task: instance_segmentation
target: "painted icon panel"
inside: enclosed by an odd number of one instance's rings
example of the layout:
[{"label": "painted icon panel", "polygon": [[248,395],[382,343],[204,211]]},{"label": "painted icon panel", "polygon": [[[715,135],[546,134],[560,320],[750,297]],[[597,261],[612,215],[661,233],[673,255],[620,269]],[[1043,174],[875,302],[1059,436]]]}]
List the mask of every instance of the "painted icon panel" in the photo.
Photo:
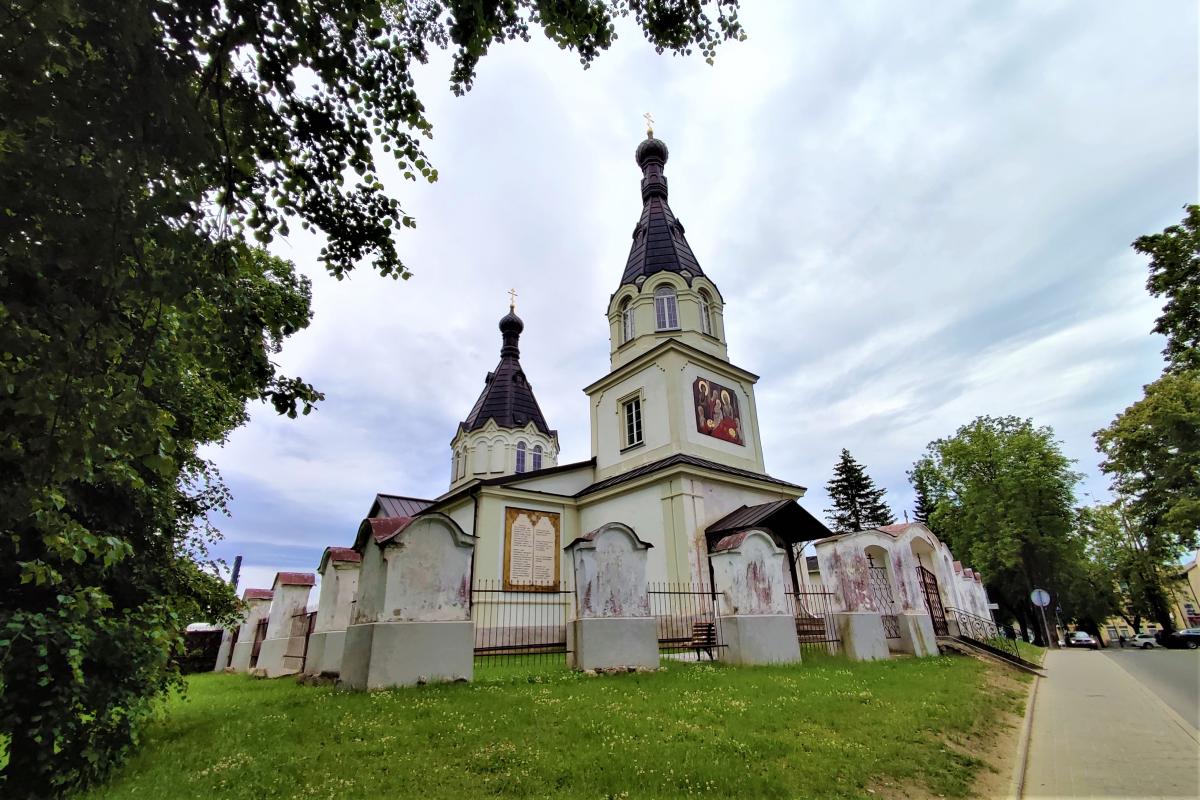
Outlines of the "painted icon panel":
[{"label": "painted icon panel", "polygon": [[744,445],[744,440],[737,395],[735,391],[703,377],[698,377],[693,384],[694,402],[698,432],[739,445]]}]

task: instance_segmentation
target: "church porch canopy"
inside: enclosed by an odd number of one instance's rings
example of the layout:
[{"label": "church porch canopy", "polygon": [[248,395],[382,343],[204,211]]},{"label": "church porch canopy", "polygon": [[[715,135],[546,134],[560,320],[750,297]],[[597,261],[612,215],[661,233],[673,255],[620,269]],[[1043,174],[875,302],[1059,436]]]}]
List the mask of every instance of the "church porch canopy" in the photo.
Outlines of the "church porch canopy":
[{"label": "church porch canopy", "polygon": [[706,542],[710,553],[723,538],[754,528],[769,530],[779,546],[790,551],[792,545],[809,542],[833,535],[828,528],[793,499],[782,499],[777,501],[751,506],[743,506],[710,525],[706,530]]}]

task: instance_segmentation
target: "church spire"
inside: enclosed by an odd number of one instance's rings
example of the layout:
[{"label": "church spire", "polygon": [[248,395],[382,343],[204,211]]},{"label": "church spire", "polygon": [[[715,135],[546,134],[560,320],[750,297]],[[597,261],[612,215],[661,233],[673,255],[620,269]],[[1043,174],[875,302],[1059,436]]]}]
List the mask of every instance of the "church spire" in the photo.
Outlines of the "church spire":
[{"label": "church spire", "polygon": [[546,422],[519,361],[519,339],[525,324],[515,312],[515,299],[510,304],[510,311],[498,322],[502,340],[499,365],[485,377],[485,387],[462,426],[462,430],[471,431],[481,428],[491,419],[499,428],[522,429],[531,422],[541,432],[552,437],[556,435]]},{"label": "church spire", "polygon": [[668,183],[663,171],[669,155],[666,144],[653,136],[653,129],[648,127],[647,138],[637,146],[635,159],[643,174],[641,185],[643,210],[633,233],[633,242],[621,283],[639,286],[647,277],[660,272],[671,272],[681,275],[690,284],[692,278],[704,275],[685,237],[683,226],[674,215],[668,204]]}]

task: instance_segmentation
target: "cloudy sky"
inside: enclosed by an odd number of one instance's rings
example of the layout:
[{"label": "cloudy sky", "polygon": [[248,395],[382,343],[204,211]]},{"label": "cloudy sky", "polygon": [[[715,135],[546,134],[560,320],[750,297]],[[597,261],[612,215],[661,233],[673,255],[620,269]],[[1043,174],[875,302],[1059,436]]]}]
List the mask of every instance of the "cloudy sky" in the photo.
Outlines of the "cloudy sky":
[{"label": "cloudy sky", "polygon": [[242,586],[268,586],[276,569],[314,569],[324,545],[348,545],[377,491],[433,498],[448,488],[451,438],[499,357],[498,321],[514,286],[523,320],[522,361],[549,423],[559,430],[563,463],[591,457],[584,386],[608,371],[607,299],[618,285],[641,204],[633,150],[644,134],[643,112],[654,112],[656,134],[670,146],[670,201],[703,268],[722,290],[731,361],[760,375],[757,397],[768,472],[810,488],[803,505],[819,515],[828,506],[824,488],[840,448],[847,447],[884,487],[898,516],[913,503],[904,472],[930,442],[981,414],[1026,416],[1053,428],[1086,477],[1079,491],[1106,494],[1091,435],[1136,398],[1160,370],[1162,342],[1148,334],[1159,305],[1144,293],[1145,262],[1128,247],[1132,239],[1180,220],[1184,203],[1197,201],[1197,6],[1194,2],[1097,3],[747,2],[741,14],[750,39],[721,47],[715,64],[656,54],[630,26],[589,71],[545,40],[499,47],[483,60],[474,91],[458,99],[447,90],[448,57],[438,56],[418,77],[436,137],[425,147],[441,177],[433,186],[386,180],[420,224],[398,240],[414,278],[398,283],[363,269],[339,283],[317,267],[318,239],[298,234],[272,247],[313,279],[315,322],[291,340],[278,360],[284,372],[315,382],[328,398],[311,416],[290,421],[261,406],[224,447],[209,451],[235,496],[217,556],[245,555]]}]

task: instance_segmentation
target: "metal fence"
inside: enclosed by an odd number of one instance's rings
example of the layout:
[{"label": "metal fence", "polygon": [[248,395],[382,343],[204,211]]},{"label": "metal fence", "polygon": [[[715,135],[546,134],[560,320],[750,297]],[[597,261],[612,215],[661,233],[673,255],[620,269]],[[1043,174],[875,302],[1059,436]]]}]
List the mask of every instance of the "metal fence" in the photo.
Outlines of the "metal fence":
[{"label": "metal fence", "polygon": [[501,580],[479,580],[474,585],[471,595],[471,613],[475,628],[475,658],[478,663],[565,661],[568,653],[567,623],[571,616],[574,592],[557,584],[535,591],[507,591]]},{"label": "metal fence", "polygon": [[664,582],[648,584],[648,595],[652,614],[656,620],[660,653],[693,654],[696,660],[716,660],[725,646],[714,594],[705,584]]},{"label": "metal fence", "polygon": [[825,591],[803,591],[787,593],[788,602],[795,620],[796,633],[802,651],[825,652],[831,654],[840,653],[842,645],[834,614],[834,593]]},{"label": "metal fence", "polygon": [[998,626],[991,620],[954,608],[946,608],[950,618],[954,620],[958,628],[958,637],[982,643],[1018,659],[1022,659],[1016,640],[1007,635],[1008,631]]}]

